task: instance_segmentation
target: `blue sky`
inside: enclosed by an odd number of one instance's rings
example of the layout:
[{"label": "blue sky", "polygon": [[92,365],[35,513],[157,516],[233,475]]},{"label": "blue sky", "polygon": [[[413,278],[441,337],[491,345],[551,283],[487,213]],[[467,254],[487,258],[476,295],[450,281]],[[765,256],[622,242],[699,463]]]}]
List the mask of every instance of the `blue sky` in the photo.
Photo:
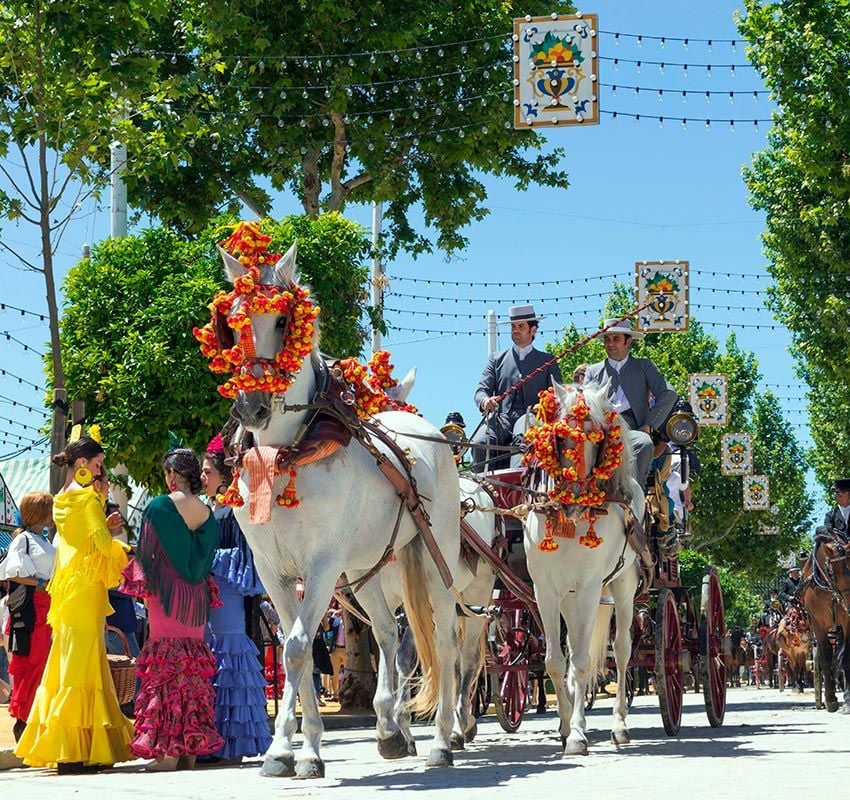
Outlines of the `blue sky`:
[{"label": "blue sky", "polygon": [[[542,324],[540,338],[546,340],[571,320],[588,331],[596,327],[604,297],[578,297],[608,291],[612,275],[631,283],[635,260],[685,259],[690,260],[692,312],[722,341],[734,329],[742,346],[757,355],[764,381],[779,397],[802,443],[809,444],[803,395],[788,349],[790,338],[763,307],[762,289],[768,285],[760,241],[764,218],[749,207],[741,170],[764,145],[769,124],[740,121],[770,118],[770,107],[760,80],[748,63],[732,16],[739,3],[714,0],[679,2],[597,2],[580,10],[599,14],[601,125],[549,130],[548,142],[567,151],[561,166],[569,172],[571,185],[566,191],[537,188],[519,194],[508,181],[486,178],[491,216],[467,229],[469,248],[449,263],[439,252],[413,260],[403,255],[385,266],[391,281],[386,301],[386,318],[394,329],[385,339],[399,377],[413,365],[419,370],[412,400],[438,426],[449,411],[460,410],[471,429],[479,418],[471,399],[487,357],[484,314],[489,307],[504,316],[512,303],[530,301],[549,318]],[[60,280],[84,245],[109,233],[108,197],[102,207],[90,200],[68,231],[58,254]],[[33,311],[46,311],[41,276],[14,269],[10,255],[1,254],[2,300]],[[0,374],[0,432],[31,436],[35,433],[7,420],[37,426],[43,416],[9,405],[2,396],[39,407],[40,393]],[[46,323],[8,311],[0,313],[0,329],[41,352],[48,337]],[[3,366],[17,375],[42,386],[41,360],[14,342],[1,340]],[[3,238],[32,255],[35,231],[4,225]],[[345,214],[370,228],[371,208],[351,205]],[[276,216],[300,210],[293,198],[282,196],[275,201]],[[410,281],[414,279],[461,282],[462,287]],[[646,38],[641,42],[626,33],[667,38],[666,44]],[[558,281],[562,286],[529,286],[530,281]],[[503,326],[500,346],[510,346],[508,328]],[[460,335],[424,333],[422,329],[465,332]],[[518,284],[500,287],[467,285],[486,282]],[[12,444],[0,444],[0,455],[14,449]],[[687,49],[673,37],[690,39]],[[694,39],[715,39],[711,47]],[[624,114],[641,114],[640,123]],[[650,117],[665,116],[663,126]],[[623,87],[641,86],[640,94]],[[706,103],[704,91],[715,92]],[[707,130],[703,119],[715,120]]]}]

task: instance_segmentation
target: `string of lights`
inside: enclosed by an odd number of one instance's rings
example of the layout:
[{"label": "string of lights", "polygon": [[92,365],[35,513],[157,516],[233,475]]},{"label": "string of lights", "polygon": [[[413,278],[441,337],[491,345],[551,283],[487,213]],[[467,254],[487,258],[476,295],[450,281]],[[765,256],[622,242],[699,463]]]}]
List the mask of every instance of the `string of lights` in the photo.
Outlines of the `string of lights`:
[{"label": "string of lights", "polygon": [[42,322],[47,320],[47,316],[44,314],[17,307],[7,303],[0,302],[0,311],[13,310],[19,312],[21,316],[27,316],[27,315],[39,318]]},{"label": "string of lights", "polygon": [[31,351],[39,356],[44,356],[44,354],[36,350],[30,346],[11,335],[11,333],[7,331],[0,331],[0,336],[5,336],[7,341],[13,341],[24,349],[24,351]]},{"label": "string of lights", "polygon": [[13,431],[4,430],[0,432],[0,437],[7,438],[12,438],[20,442],[32,443],[38,440],[32,437],[21,434],[18,434]]},{"label": "string of lights", "polygon": [[702,63],[661,61],[605,56],[598,56],[599,60],[612,62],[615,68],[621,64],[632,64],[639,68],[643,66],[658,66],[662,71],[666,68],[671,67],[681,67],[686,74],[689,68],[695,68],[706,69],[709,76],[712,74],[712,69],[729,69],[733,77],[736,75],[736,69],[757,69],[754,65],[747,63]]},{"label": "string of lights", "polygon": [[28,405],[18,400],[4,396],[5,395],[0,394],[0,403],[5,403],[10,404],[14,407],[20,407],[30,412],[43,415],[45,412],[44,408],[38,409]]},{"label": "string of lights", "polygon": [[22,428],[36,432],[40,432],[40,429],[37,427],[29,425],[7,417],[0,416],[0,420],[21,426]]},{"label": "string of lights", "polygon": [[32,387],[38,391],[44,391],[43,387],[42,387],[15,374],[4,368],[0,368],[0,376],[7,376],[16,380],[17,380],[18,384],[24,384],[28,385]]},{"label": "string of lights", "polygon": [[728,125],[730,130],[734,130],[736,124],[741,125],[752,124],[754,128],[758,129],[759,124],[768,124],[774,121],[769,118],[733,119],[713,118],[704,118],[669,116],[625,112],[617,110],[600,109],[600,113],[609,116],[613,119],[625,118],[632,119],[638,124],[642,120],[657,121],[662,127],[665,122],[673,124],[679,123],[683,128],[687,128],[688,123],[697,124],[702,124],[709,129],[713,123],[716,127],[723,125]]},{"label": "string of lights", "polygon": [[[446,330],[442,328],[432,328],[397,326],[389,322],[392,331],[414,334],[438,334],[448,336],[487,336],[489,332],[485,328],[474,330]],[[764,323],[752,324],[728,321],[713,321],[699,320],[701,326],[728,329],[779,330],[786,330],[785,325]]]},{"label": "string of lights", "polygon": [[712,90],[690,89],[676,89],[630,85],[599,83],[600,86],[610,89],[612,97],[616,97],[618,91],[627,91],[634,92],[635,96],[655,95],[661,101],[665,96],[682,99],[686,103],[688,96],[700,96],[710,103],[712,98],[722,96],[734,103],[736,97],[750,97],[754,102],[758,102],[759,95],[769,95],[769,91],[765,90]]},{"label": "string of lights", "polygon": [[41,450],[46,449],[49,445],[49,437],[45,437],[25,447],[19,448],[12,452],[0,455],[0,462],[11,460],[18,457],[30,451]]}]

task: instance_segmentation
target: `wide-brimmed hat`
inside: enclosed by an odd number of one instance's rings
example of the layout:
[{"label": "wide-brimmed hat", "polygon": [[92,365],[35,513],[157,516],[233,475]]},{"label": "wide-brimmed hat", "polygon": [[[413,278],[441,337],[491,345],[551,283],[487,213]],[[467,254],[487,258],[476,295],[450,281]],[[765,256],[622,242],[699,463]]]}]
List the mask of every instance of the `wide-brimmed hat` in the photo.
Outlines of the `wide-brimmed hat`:
[{"label": "wide-brimmed hat", "polygon": [[614,334],[619,333],[630,336],[633,338],[643,338],[643,331],[634,330],[631,326],[629,320],[606,319],[601,327],[603,329],[608,328],[603,332]]},{"label": "wide-brimmed hat", "polygon": [[836,492],[850,491],[850,479],[835,479],[833,487],[833,491]]},{"label": "wide-brimmed hat", "polygon": [[545,319],[543,315],[537,316],[532,305],[527,304],[525,305],[519,305],[511,306],[509,310],[509,317],[500,321],[502,324],[506,324],[520,322],[536,322]]}]

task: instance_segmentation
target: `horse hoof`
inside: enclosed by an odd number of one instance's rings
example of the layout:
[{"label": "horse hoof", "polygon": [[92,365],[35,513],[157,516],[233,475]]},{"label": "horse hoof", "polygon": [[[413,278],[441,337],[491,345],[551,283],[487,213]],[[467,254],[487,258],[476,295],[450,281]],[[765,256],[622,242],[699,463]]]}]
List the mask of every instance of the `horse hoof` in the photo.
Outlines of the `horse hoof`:
[{"label": "horse hoof", "polygon": [[309,759],[299,760],[296,765],[294,778],[300,780],[316,779],[325,777],[325,764],[320,758],[311,758]]},{"label": "horse hoof", "polygon": [[841,714],[846,715],[850,715],[850,704],[845,703],[841,708]]},{"label": "horse hoof", "polygon": [[465,742],[468,743],[472,742],[475,738],[477,734],[477,722],[474,722],[472,726],[465,732],[464,737]]},{"label": "horse hoof", "polygon": [[291,777],[296,775],[294,755],[286,755],[288,756],[276,757],[266,756],[263,763],[259,774],[264,777],[272,777],[276,778]]},{"label": "horse hoof", "polygon": [[626,745],[630,743],[630,737],[627,730],[611,731],[611,741],[615,746]]},{"label": "horse hoof", "polygon": [[566,756],[579,755],[587,755],[588,751],[586,741],[582,740],[571,740],[567,738],[563,754]]},{"label": "horse hoof", "polygon": [[407,753],[410,756],[417,756],[417,748],[416,744],[414,740],[411,740],[406,743]]},{"label": "horse hoof", "polygon": [[450,750],[444,749],[436,748],[431,750],[429,757],[426,763],[426,768],[438,768],[453,766],[453,756]]},{"label": "horse hoof", "polygon": [[401,731],[397,731],[389,737],[378,739],[378,754],[385,759],[391,760],[405,757],[409,755],[408,750],[408,745]]},{"label": "horse hoof", "polygon": [[826,701],[826,708],[829,713],[833,713],[838,711],[839,705],[838,701]]},{"label": "horse hoof", "polygon": [[464,737],[461,733],[457,732],[452,732],[450,739],[451,751],[460,751],[465,749],[465,742]]}]

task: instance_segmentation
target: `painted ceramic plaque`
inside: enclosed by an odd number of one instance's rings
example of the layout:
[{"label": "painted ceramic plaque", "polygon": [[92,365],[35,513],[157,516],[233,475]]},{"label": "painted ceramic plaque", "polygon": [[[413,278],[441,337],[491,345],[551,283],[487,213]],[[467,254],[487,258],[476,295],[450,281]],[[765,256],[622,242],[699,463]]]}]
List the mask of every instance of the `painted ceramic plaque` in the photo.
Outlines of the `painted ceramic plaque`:
[{"label": "painted ceramic plaque", "polygon": [[745,511],[764,511],[769,510],[770,505],[769,492],[769,478],[765,475],[749,475],[743,477],[743,507]]},{"label": "painted ceramic plaque", "polygon": [[752,475],[753,469],[752,446],[752,435],[748,433],[734,433],[724,435],[721,439],[721,475]]},{"label": "painted ceramic plaque", "polygon": [[597,124],[599,120],[598,89],[598,53],[597,16],[593,14],[559,15],[554,14],[546,17],[526,17],[514,20],[514,127],[520,129],[536,127],[582,124]]},{"label": "painted ceramic plaque", "polygon": [[725,426],[727,419],[727,380],[725,375],[717,373],[696,373],[689,375],[689,400],[699,425],[708,426]]},{"label": "painted ceramic plaque", "polygon": [[760,525],[756,531],[757,535],[776,536],[780,535],[780,527],[773,525],[772,526],[766,525]]},{"label": "painted ceramic plaque", "polygon": [[643,307],[637,318],[637,328],[645,332],[683,331],[688,329],[689,313],[688,287],[689,283],[689,261],[640,261],[635,264],[636,297],[638,306]]}]

